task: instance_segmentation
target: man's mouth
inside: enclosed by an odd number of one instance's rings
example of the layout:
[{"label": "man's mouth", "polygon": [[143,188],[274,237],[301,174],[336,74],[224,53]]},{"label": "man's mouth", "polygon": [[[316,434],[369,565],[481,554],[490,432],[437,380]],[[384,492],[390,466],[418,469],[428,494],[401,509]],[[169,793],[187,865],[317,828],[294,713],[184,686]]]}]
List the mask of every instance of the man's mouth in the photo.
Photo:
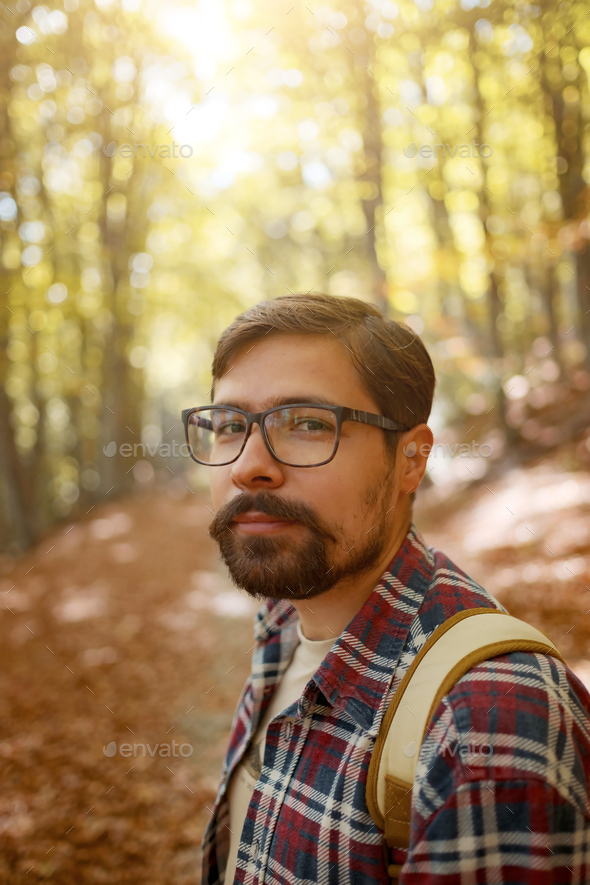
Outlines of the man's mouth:
[{"label": "man's mouth", "polygon": [[288,528],[296,524],[295,521],[269,515],[258,511],[251,510],[244,513],[239,514],[233,518],[232,522],[236,523],[240,532],[244,534],[272,534],[283,531]]}]

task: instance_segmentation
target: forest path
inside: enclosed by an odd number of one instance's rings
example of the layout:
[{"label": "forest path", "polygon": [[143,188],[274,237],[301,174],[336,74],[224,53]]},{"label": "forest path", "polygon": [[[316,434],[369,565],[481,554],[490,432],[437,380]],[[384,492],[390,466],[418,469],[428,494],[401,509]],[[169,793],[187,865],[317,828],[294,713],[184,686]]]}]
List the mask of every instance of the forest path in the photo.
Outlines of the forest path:
[{"label": "forest path", "polygon": [[[215,792],[233,710],[250,665],[254,603],[230,585],[206,530],[211,517],[205,499],[173,499],[163,492],[147,497],[118,501],[95,509],[82,521],[61,526],[17,562],[1,562],[0,669],[0,882],[21,883],[44,879],[63,885],[138,883],[145,885],[195,885],[200,861],[199,843]],[[587,473],[568,473],[548,460],[534,467],[515,469],[487,485],[473,486],[452,504],[428,505],[428,495],[417,502],[416,523],[429,543],[440,548],[516,613],[548,634],[586,684],[590,685],[590,480]]]}]

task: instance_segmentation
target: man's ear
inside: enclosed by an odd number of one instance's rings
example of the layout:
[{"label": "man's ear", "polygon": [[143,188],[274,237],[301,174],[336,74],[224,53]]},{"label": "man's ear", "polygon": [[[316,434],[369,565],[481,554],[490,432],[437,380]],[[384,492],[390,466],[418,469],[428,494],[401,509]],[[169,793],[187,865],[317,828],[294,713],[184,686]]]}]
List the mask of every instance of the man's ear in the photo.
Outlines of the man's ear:
[{"label": "man's ear", "polygon": [[433,445],[433,433],[426,424],[420,424],[403,434],[399,443],[397,456],[399,464],[400,493],[408,495],[416,491],[424,475],[428,458]]}]

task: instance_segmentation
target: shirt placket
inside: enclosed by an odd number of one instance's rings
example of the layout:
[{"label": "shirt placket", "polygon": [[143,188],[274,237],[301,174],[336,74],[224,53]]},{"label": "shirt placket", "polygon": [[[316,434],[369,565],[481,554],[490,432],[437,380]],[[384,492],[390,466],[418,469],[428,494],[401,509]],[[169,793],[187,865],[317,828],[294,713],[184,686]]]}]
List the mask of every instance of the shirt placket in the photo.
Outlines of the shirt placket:
[{"label": "shirt placket", "polygon": [[[273,808],[270,818],[266,804],[257,810],[253,839],[250,848],[250,858],[244,882],[248,885],[261,885],[265,882],[270,850],[282,806],[310,729],[312,717],[313,700],[317,694],[317,688],[308,686],[298,705],[297,717],[286,717],[280,720],[279,746],[285,749],[285,759],[278,782],[275,781],[272,794]],[[277,721],[272,722],[268,730],[277,725]],[[265,758],[270,750],[265,747]],[[266,760],[263,761],[263,773]]]}]

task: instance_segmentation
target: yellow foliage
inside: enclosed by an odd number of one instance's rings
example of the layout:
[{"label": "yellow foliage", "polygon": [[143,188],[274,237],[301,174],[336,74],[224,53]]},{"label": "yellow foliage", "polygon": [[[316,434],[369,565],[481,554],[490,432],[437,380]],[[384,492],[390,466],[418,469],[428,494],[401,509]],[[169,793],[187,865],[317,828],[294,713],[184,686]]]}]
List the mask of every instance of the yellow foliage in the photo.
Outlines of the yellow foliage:
[{"label": "yellow foliage", "polygon": [[[0,87],[7,110],[0,181],[0,229],[5,308],[1,313],[9,346],[6,389],[14,401],[27,398],[44,418],[56,414],[51,453],[37,437],[30,410],[14,412],[15,439],[23,451],[37,446],[57,482],[47,519],[75,512],[80,459],[100,469],[99,427],[111,408],[140,438],[142,415],[157,423],[198,392],[206,394],[210,359],[217,337],[238,312],[263,298],[312,289],[379,300],[394,313],[420,316],[427,342],[438,338],[455,342],[440,350],[463,364],[439,364],[450,416],[473,391],[472,384],[459,396],[461,370],[488,387],[496,370],[484,355],[471,358],[475,340],[498,347],[515,365],[527,358],[532,338],[549,323],[542,285],[553,285],[554,323],[567,332],[583,308],[571,256],[585,240],[590,158],[584,116],[590,103],[590,19],[579,0],[562,9],[511,4],[485,11],[447,0],[383,2],[364,9],[355,5],[293,10],[286,26],[270,29],[271,3],[229,4],[215,24],[192,6],[190,12],[156,4],[108,4],[69,13],[69,30],[26,44],[0,34],[7,61]],[[502,296],[497,323],[489,301],[497,284]],[[583,344],[563,351],[572,362],[581,358]],[[476,142],[493,150],[486,158],[471,150]],[[64,493],[64,457],[73,458]],[[184,156],[160,148],[184,144]],[[119,154],[123,144],[131,145],[129,158]],[[563,105],[557,122],[551,108]]]}]

